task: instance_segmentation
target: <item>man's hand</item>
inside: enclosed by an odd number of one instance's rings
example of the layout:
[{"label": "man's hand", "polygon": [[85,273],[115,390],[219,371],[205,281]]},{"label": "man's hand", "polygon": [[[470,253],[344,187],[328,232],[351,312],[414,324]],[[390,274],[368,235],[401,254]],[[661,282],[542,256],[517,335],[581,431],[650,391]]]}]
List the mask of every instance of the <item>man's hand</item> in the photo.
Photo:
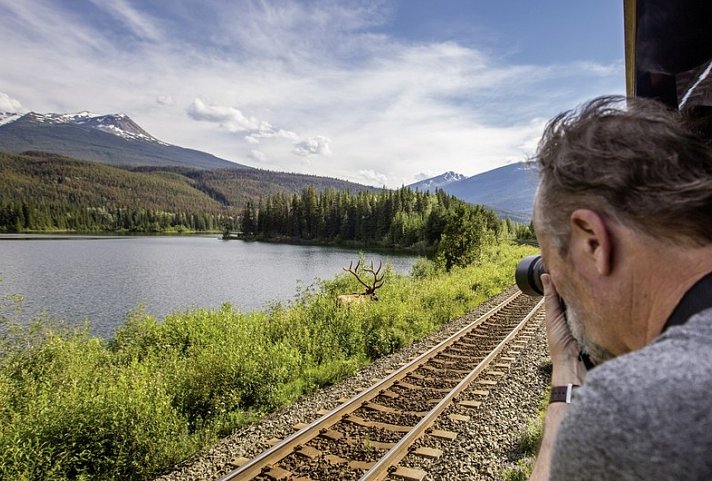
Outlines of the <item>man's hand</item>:
[{"label": "man's hand", "polygon": [[583,383],[586,370],[579,360],[580,347],[571,333],[562,304],[555,286],[549,274],[543,274],[541,278],[544,289],[546,329],[549,348],[553,366],[552,385],[559,386],[571,383],[579,385]]},{"label": "man's hand", "polygon": [[[572,334],[561,302],[554,284],[549,274],[543,274],[541,278],[544,289],[545,303],[545,318],[547,337],[553,366],[552,381],[553,386],[561,386],[569,384],[581,385],[587,372],[578,358],[580,347]],[[548,481],[551,458],[555,439],[560,424],[568,408],[566,403],[554,403],[549,406],[546,414],[543,440],[529,481]]]}]

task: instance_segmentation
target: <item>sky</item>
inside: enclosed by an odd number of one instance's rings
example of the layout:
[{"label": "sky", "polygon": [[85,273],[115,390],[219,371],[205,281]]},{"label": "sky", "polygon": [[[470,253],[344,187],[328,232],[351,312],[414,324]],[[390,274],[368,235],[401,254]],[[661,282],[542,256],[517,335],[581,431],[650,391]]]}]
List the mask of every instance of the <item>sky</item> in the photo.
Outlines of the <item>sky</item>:
[{"label": "sky", "polygon": [[0,0],[0,112],[70,113],[88,111],[100,114],[125,113],[157,139],[257,168],[334,177],[370,185],[397,187],[450,171],[470,176],[531,157],[548,118],[598,95],[625,94],[622,0],[376,0],[368,1],[348,0]]}]

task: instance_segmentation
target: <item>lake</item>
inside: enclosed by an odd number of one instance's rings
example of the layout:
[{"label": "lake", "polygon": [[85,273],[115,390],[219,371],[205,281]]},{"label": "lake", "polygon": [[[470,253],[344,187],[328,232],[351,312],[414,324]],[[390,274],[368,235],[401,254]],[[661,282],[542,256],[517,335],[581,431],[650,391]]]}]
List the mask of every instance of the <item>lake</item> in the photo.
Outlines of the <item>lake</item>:
[{"label": "lake", "polygon": [[[214,236],[164,236],[148,237],[5,235],[0,237],[0,295],[21,294],[25,297],[22,319],[28,319],[43,311],[55,318],[75,322],[87,318],[92,326],[92,334],[108,338],[125,321],[127,314],[143,304],[147,312],[161,318],[172,312],[194,307],[218,307],[226,301],[243,311],[262,309],[274,301],[290,301],[301,287],[305,287],[320,279],[332,278],[351,262],[358,260],[358,251],[340,248],[252,242],[237,240],[223,241]],[[364,251],[368,261],[391,263],[397,272],[409,273],[416,257]]]}]

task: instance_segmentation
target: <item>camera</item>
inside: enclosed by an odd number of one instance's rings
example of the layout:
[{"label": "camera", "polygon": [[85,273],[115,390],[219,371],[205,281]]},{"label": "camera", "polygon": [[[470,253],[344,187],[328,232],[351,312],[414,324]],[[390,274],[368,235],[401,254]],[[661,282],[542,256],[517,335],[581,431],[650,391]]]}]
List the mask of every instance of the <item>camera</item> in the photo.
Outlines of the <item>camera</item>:
[{"label": "camera", "polygon": [[517,265],[515,271],[515,278],[518,288],[525,294],[532,296],[544,296],[544,291],[541,276],[545,272],[543,262],[540,255],[531,255],[523,258]]}]

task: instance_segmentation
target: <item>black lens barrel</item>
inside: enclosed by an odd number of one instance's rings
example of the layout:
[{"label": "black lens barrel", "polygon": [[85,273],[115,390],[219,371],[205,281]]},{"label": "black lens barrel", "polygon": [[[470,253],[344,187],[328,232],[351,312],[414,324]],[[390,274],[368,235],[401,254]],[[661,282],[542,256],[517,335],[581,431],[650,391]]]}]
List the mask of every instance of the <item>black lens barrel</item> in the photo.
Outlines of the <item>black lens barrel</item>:
[{"label": "black lens barrel", "polygon": [[543,296],[543,285],[541,280],[541,276],[544,272],[544,268],[542,259],[540,255],[533,255],[523,258],[517,265],[515,271],[515,276],[516,284],[523,293],[532,296]]}]

